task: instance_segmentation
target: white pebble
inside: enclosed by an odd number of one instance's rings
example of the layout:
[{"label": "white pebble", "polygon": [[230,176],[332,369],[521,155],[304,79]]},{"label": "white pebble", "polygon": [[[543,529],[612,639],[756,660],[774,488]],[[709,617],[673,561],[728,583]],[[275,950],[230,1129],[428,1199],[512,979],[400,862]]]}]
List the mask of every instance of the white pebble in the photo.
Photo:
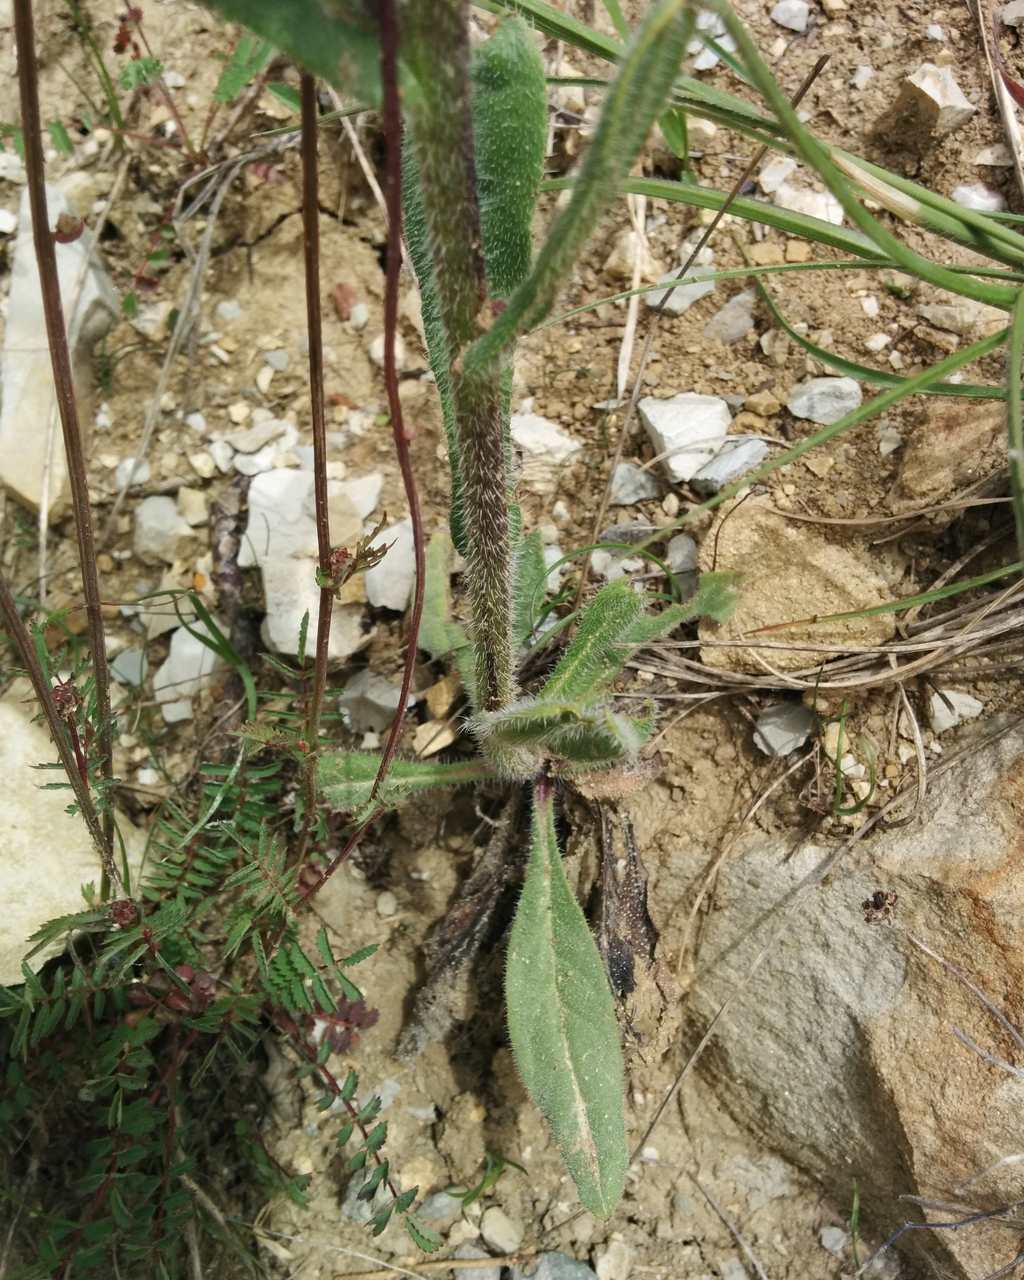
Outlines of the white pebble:
[{"label": "white pebble", "polygon": [[389,891],[384,891],[378,895],[376,903],[377,914],[384,918],[388,918],[393,916],[397,913],[398,907],[398,903],[395,894]]},{"label": "white pebble", "polygon": [[980,183],[958,185],[952,192],[952,200],[966,209],[984,212],[998,212],[1006,209],[1006,202],[1002,193]]},{"label": "white pebble", "polygon": [[771,11],[771,18],[779,25],[802,34],[806,30],[810,12],[808,3],[804,0],[780,0]]}]

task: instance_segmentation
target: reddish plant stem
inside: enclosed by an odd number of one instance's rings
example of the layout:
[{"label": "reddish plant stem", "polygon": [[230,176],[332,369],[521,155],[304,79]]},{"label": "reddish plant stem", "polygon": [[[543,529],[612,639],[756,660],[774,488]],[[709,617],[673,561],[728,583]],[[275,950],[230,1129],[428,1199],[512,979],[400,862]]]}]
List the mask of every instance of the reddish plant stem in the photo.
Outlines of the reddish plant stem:
[{"label": "reddish plant stem", "polygon": [[[53,377],[65,448],[73,508],[95,690],[100,771],[106,783],[112,782],[112,730],[109,682],[100,589],[83,445],[74,390],[71,359],[63,313],[53,236],[49,228],[32,9],[31,0],[14,0],[15,33],[25,162],[35,246]],[[108,896],[110,873],[113,862],[113,816],[109,806],[102,817],[103,853],[102,897]]]},{"label": "reddish plant stem", "polygon": [[[279,1009],[271,1010],[273,1020],[289,1039],[298,1053],[309,1063],[314,1064],[324,1086],[336,1099],[340,1099],[345,1107],[349,1117],[360,1132],[365,1142],[369,1135],[370,1130],[358,1117],[358,1109],[353,1102],[342,1097],[342,1088],[337,1079],[326,1065],[318,1063],[316,1055],[304,1037],[299,1027],[287,1013]],[[400,1189],[389,1175],[384,1181],[395,1200],[401,1193]],[[384,1161],[377,1151],[371,1153],[374,1163],[379,1166]]]},{"label": "reddish plant stem", "polygon": [[320,873],[317,879],[300,894],[302,902],[308,903],[320,890],[343,863],[345,863],[354,851],[362,837],[369,828],[384,811],[383,805],[376,809],[349,837],[345,844],[326,867]]},{"label": "reddish plant stem", "polygon": [[[317,119],[315,80],[309,73],[301,73],[301,138],[303,185],[302,213],[309,358],[310,397],[314,459],[314,497],[320,581],[326,584],[330,582],[331,546],[328,503],[326,422],[321,302],[320,296]],[[307,754],[305,769],[305,808],[298,858],[303,858],[314,821],[317,799],[316,773],[321,714],[325,694],[334,593],[330,584],[320,588],[313,684],[309,699],[306,734]]]},{"label": "reddish plant stem", "polygon": [[385,196],[388,220],[388,231],[384,311],[384,374],[394,441],[410,513],[414,541],[415,579],[413,604],[410,612],[401,692],[370,798],[375,799],[386,777],[397,749],[414,672],[424,597],[425,543],[422,515],[410,448],[411,434],[406,431],[399,393],[396,353],[399,298],[399,282],[402,259],[402,187],[401,162],[402,126],[398,76],[399,29],[395,0],[383,0],[379,7],[380,57],[383,98],[383,119],[386,149]]},{"label": "reddish plant stem", "polygon": [[[202,164],[202,158],[193,145],[183,120],[178,111],[171,92],[162,75],[155,81],[173,118],[185,149],[190,159],[197,168]],[[147,55],[156,62],[152,49],[144,33],[141,20],[136,20],[135,25],[136,31]]]}]

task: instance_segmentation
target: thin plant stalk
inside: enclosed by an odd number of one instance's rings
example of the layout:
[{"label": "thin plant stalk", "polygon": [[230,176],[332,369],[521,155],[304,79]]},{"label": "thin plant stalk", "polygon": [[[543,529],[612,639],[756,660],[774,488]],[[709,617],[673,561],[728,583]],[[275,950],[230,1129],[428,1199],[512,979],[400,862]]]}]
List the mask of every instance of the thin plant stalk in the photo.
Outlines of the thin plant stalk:
[{"label": "thin plant stalk", "polygon": [[[177,127],[178,133],[181,138],[184,148],[190,159],[198,168],[201,164],[201,157],[192,144],[188,131],[178,110],[170,90],[161,74],[155,82]],[[141,18],[141,10],[137,10],[138,15],[135,19],[135,29],[148,57],[154,62],[158,61],[154,56],[153,51],[143,30]]]},{"label": "thin plant stalk", "polygon": [[99,854],[105,875],[112,883],[121,885],[121,878],[109,848],[87,781],[82,777],[78,762],[73,754],[64,722],[56,707],[51,686],[43,670],[30,635],[19,613],[14,598],[4,577],[0,573],[0,618],[5,632],[12,642],[31,683],[86,826]]},{"label": "thin plant stalk", "polygon": [[510,702],[515,689],[512,644],[512,548],[508,506],[507,461],[500,371],[490,366],[470,377],[463,371],[463,358],[494,314],[489,310],[475,170],[469,56],[468,0],[412,0],[405,10],[403,53],[418,81],[418,98],[410,107],[410,129],[420,166],[424,215],[437,256],[434,265],[440,317],[447,333],[452,355],[452,388],[462,476],[468,550],[466,578],[474,623],[478,697],[483,710],[496,710]]},{"label": "thin plant stalk", "polygon": [[1007,353],[1007,378],[1006,393],[1009,471],[1019,559],[1024,559],[1024,419],[1022,415],[1022,380],[1024,357],[1024,289],[1020,289],[1012,312]]},{"label": "thin plant stalk", "polygon": [[78,36],[92,61],[106,101],[112,126],[119,146],[123,147],[123,134],[125,122],[114,82],[108,70],[92,30],[90,18],[83,12],[79,0],[66,0]]},{"label": "thin plant stalk", "polygon": [[[113,782],[112,727],[109,680],[96,553],[83,444],[75,394],[70,353],[64,319],[54,244],[48,218],[32,5],[31,0],[15,0],[14,10],[19,86],[27,181],[46,329],[58,409],[63,433],[82,582],[95,693],[99,766],[105,784]],[[113,816],[108,806],[102,816],[103,842],[103,897],[109,893],[108,869],[113,859]]]},{"label": "thin plant stalk", "polygon": [[325,696],[334,593],[331,583],[331,548],[327,477],[327,453],[322,320],[320,293],[317,122],[316,88],[314,77],[304,72],[301,77],[301,98],[302,208],[305,284],[309,355],[310,400],[314,459],[314,497],[320,586],[313,683],[307,710],[305,782],[305,807],[299,857],[303,854],[314,821],[317,800],[316,767],[322,709]]},{"label": "thin plant stalk", "polygon": [[387,214],[387,248],[384,311],[384,375],[395,448],[402,476],[413,533],[415,572],[414,591],[407,632],[405,657],[400,695],[371,794],[374,799],[386,777],[397,748],[413,678],[423,606],[426,570],[423,520],[410,448],[415,432],[405,426],[399,390],[396,351],[398,321],[400,272],[402,264],[402,126],[398,76],[398,18],[395,0],[383,0],[379,9],[381,48],[380,57],[386,154],[385,195]]},{"label": "thin plant stalk", "polygon": [[[410,452],[411,433],[406,431],[398,386],[396,350],[400,272],[402,260],[401,177],[401,122],[397,57],[399,38],[398,21],[394,0],[384,0],[380,7],[381,67],[386,158],[385,195],[388,218],[388,232],[384,322],[385,328],[384,370],[393,435],[407,499],[413,531],[415,566],[415,587],[409,621],[401,692],[370,797],[375,798],[387,775],[397,747],[413,676],[423,607],[425,580],[425,543],[421,508]],[[366,830],[385,809],[379,805],[351,834],[344,847],[302,892],[302,900],[308,904],[333,874],[349,858]]]}]

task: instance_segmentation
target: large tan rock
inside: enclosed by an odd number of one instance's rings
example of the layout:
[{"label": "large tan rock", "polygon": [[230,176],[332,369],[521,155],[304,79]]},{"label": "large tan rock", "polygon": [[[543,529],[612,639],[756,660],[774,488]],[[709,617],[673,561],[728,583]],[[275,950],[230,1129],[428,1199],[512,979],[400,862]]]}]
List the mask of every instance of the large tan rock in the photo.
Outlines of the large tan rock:
[{"label": "large tan rock", "polygon": [[[820,1179],[840,1202],[849,1204],[855,1180],[861,1191],[863,1220],[880,1239],[916,1212],[898,1197],[907,1193],[987,1207],[1020,1198],[1020,1165],[1011,1163],[982,1177],[961,1195],[956,1188],[1020,1148],[1024,1083],[973,1053],[952,1032],[958,1026],[986,1051],[1024,1066],[1012,1040],[956,977],[908,940],[909,933],[966,973],[1017,1027],[1024,1025],[1024,879],[1019,872],[1024,826],[1024,732],[1019,727],[998,742],[967,752],[961,765],[930,787],[925,818],[911,826],[866,837],[845,855],[824,882],[803,893],[772,939],[768,956],[749,983],[748,969],[776,923],[765,914],[788,901],[795,887],[822,865],[832,851],[806,844],[794,853],[791,839],[753,838],[721,865],[712,911],[705,916],[691,1004],[694,1040],[723,1000],[736,994],[736,1005],[719,1025],[702,1066],[724,1105],[796,1165]],[[1003,1227],[983,1224],[955,1232],[909,1233],[903,1243],[913,1250],[926,1243],[940,1275],[985,1276],[1015,1256],[1017,1236]],[[864,903],[878,890],[896,892],[895,926],[865,923]]]},{"label": "large tan rock", "polygon": [[[916,508],[940,504],[987,479],[995,479],[1007,467],[1006,413],[1003,404],[960,402],[944,406],[928,406],[911,434],[904,451],[899,477],[898,501],[902,508]],[[955,510],[946,519],[956,516]]]},{"label": "large tan rock", "polygon": [[[21,961],[29,946],[28,939],[44,922],[86,909],[81,887],[91,882],[99,887],[101,872],[98,856],[81,818],[70,816],[66,811],[73,798],[69,790],[42,790],[43,785],[65,778],[62,772],[37,770],[36,766],[54,761],[58,756],[45,728],[32,721],[37,708],[28,682],[16,681],[0,702],[0,810],[0,986],[21,983]],[[119,814],[117,823],[135,863],[143,842],[142,834]],[[37,953],[30,962],[34,971],[61,949],[59,943]]]},{"label": "large tan rock", "polygon": [[[701,623],[702,660],[710,666],[736,671],[763,673],[771,667],[788,672],[813,667],[823,658],[813,646],[879,644],[892,637],[894,626],[892,615],[818,623],[805,621],[811,617],[867,608],[891,599],[892,592],[877,569],[877,558],[865,550],[829,540],[816,525],[786,520],[785,515],[774,513],[768,498],[753,497],[726,505],[701,547],[700,570],[728,570],[740,574],[739,603],[733,616],[726,624]],[[715,642],[749,639],[749,647],[715,647]],[[750,633],[782,623],[796,624],[755,636]],[[792,650],[765,646],[791,644]]]}]

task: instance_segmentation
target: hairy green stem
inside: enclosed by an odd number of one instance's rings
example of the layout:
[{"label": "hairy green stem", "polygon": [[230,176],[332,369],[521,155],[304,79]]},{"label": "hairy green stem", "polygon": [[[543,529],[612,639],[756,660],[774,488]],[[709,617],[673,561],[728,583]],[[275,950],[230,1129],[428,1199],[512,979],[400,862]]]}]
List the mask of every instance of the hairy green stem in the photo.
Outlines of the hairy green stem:
[{"label": "hairy green stem", "polygon": [[509,517],[502,364],[496,363],[470,378],[462,370],[462,354],[478,337],[490,319],[474,159],[467,0],[410,0],[405,13],[404,51],[415,83],[408,96],[408,117],[420,175],[423,210],[432,251],[438,313],[449,339],[455,429],[459,451],[467,549],[467,582],[471,604],[479,697],[483,709],[497,710],[514,696],[512,629],[512,549]]}]

